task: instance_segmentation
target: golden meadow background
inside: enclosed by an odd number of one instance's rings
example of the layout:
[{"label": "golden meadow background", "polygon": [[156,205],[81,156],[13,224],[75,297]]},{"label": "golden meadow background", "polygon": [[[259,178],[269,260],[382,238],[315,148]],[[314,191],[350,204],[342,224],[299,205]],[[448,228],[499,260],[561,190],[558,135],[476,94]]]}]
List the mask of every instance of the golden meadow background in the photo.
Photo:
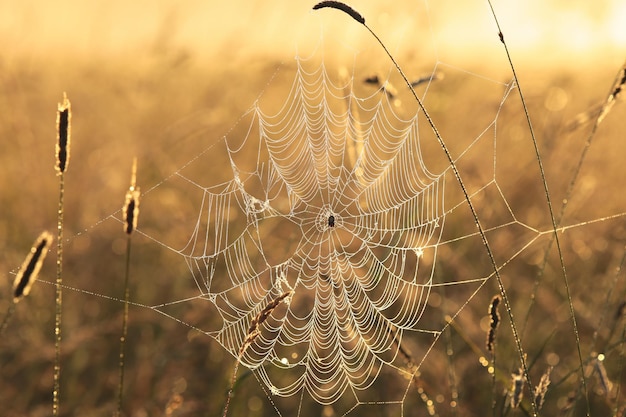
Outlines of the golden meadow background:
[{"label": "golden meadow background", "polygon": [[[289,74],[296,52],[305,55],[322,43],[328,69],[355,66],[358,76],[389,72],[390,66],[364,28],[337,11],[310,12],[313,2],[300,1],[106,1],[4,1],[0,1],[0,254],[0,312],[10,304],[11,280],[39,231],[55,229],[58,188],[54,170],[55,110],[65,90],[73,104],[72,155],[66,181],[65,283],[75,290],[65,290],[61,404],[63,415],[112,415],[116,396],[118,342],[121,325],[125,239],[117,220],[129,179],[132,157],[138,156],[138,182],[144,192],[151,189],[216,140],[230,132],[261,92],[285,91],[287,76],[269,84],[276,71]],[[626,51],[626,6],[621,1],[508,1],[494,3],[531,109],[555,202],[561,200],[590,125],[566,133],[564,127],[604,99]],[[456,67],[505,83],[511,78],[493,20],[485,2],[357,1],[349,3],[362,14],[410,75],[429,73],[439,61],[451,67],[436,91],[450,100],[433,111],[445,124],[446,138],[454,138],[481,113],[492,120],[503,91],[485,96],[477,77],[454,78]],[[131,308],[127,367],[126,416],[220,415],[234,361],[216,342],[147,308]],[[0,414],[8,416],[51,415],[53,357],[54,257],[52,251],[30,296],[19,307],[0,343]],[[579,315],[584,355],[593,350],[593,331],[606,335],[606,329],[598,327],[598,312],[603,306],[626,240],[623,216],[564,234],[566,257],[571,274],[573,301]],[[458,317],[466,333],[454,333],[454,362],[460,399],[456,412],[449,407],[446,355],[433,355],[429,390],[444,415],[482,415],[490,409],[491,381],[471,343],[482,348],[487,302],[496,290],[493,286],[480,292]],[[569,214],[573,223],[625,212],[623,157],[625,153],[625,106],[619,102],[596,135]],[[538,363],[535,375],[554,362],[556,375],[564,378],[547,399],[550,415],[565,407],[567,396],[576,385],[576,376],[566,377],[577,365],[561,277],[549,267],[533,331],[523,341]],[[150,305],[198,294],[182,258],[140,235],[134,241],[131,275],[132,300]],[[142,200],[140,229],[176,247],[185,242],[198,207],[193,199],[165,183]],[[504,170],[497,176],[516,193],[506,196],[522,210],[546,212],[532,158],[520,165],[512,152],[497,162]],[[229,415],[276,415],[255,380],[249,377],[236,393]],[[507,273],[509,288],[523,315],[536,271],[530,261]],[[190,303],[170,312],[190,324],[204,320],[202,303]],[[444,272],[462,274],[475,249],[461,246]],[[512,106],[503,135],[526,129],[518,107]],[[510,336],[503,336],[502,366],[511,371],[517,366]],[[603,415],[617,400],[593,393],[594,415]],[[619,380],[617,354],[606,363],[612,380]],[[334,415],[332,408],[311,408],[311,415]],[[608,304],[619,306],[618,290]],[[482,160],[466,172],[483,170]]]}]

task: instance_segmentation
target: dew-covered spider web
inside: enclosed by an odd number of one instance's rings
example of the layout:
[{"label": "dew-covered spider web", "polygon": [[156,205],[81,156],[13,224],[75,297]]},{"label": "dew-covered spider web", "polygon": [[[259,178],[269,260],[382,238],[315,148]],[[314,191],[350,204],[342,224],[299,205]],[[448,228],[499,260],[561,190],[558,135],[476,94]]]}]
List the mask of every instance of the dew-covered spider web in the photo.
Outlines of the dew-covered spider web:
[{"label": "dew-covered spider web", "polygon": [[338,85],[331,80],[324,65],[306,68],[307,63],[297,58],[296,76],[290,91],[278,112],[266,112],[261,102],[252,109],[250,127],[244,138],[225,138],[230,180],[206,188],[180,171],[179,178],[201,188],[202,201],[191,240],[180,252],[185,257],[200,292],[215,308],[221,320],[216,330],[207,332],[236,356],[243,346],[252,320],[270,303],[284,293],[290,294],[271,314],[258,337],[241,353],[241,364],[254,370],[271,395],[290,397],[304,393],[326,406],[349,393],[357,402],[381,373],[395,372],[409,377],[414,370],[402,370],[408,358],[400,346],[406,331],[426,340],[436,338],[441,329],[422,322],[433,281],[435,258],[445,219],[444,195],[445,173],[430,173],[423,159],[416,116],[404,119],[393,111],[391,102],[377,91],[365,98],[354,96],[350,80]]},{"label": "dew-covered spider web", "polygon": [[[488,8],[478,28],[470,18],[455,18],[456,34],[484,43],[488,64],[467,61],[467,50],[446,51],[451,42],[440,34],[446,12],[427,1],[406,15],[424,28],[416,41],[409,25],[400,37],[386,15],[365,17],[370,24],[397,59],[439,132],[435,131],[388,56],[366,29],[338,10],[323,10],[300,17],[309,40],[260,63],[251,61],[247,75],[236,82],[256,89],[245,98],[207,94],[207,108],[163,130],[163,152],[148,148],[139,158],[138,183],[143,191],[138,233],[134,235],[130,323],[150,323],[130,331],[131,348],[145,354],[143,340],[156,340],[163,354],[150,372],[129,360],[127,375],[173,377],[171,394],[145,394],[167,399],[167,416],[189,404],[188,413],[220,413],[230,395],[229,416],[332,416],[503,415],[511,411],[509,376],[529,358],[528,374],[535,386],[546,369],[552,369],[554,397],[547,404],[552,415],[584,402],[576,345],[588,355],[618,350],[613,330],[603,327],[614,312],[599,314],[600,308],[618,308],[620,287],[612,272],[624,250],[626,202],[615,167],[625,144],[606,140],[580,156],[591,124],[602,111],[612,79],[598,81],[603,87],[589,94],[598,107],[576,101],[566,77],[524,93],[539,140],[538,159],[515,80]],[[120,291],[105,280],[75,283],[68,277],[67,292],[86,302],[87,318],[110,300],[116,309],[124,302]],[[502,321],[497,340],[498,359],[485,345],[488,303],[496,294],[509,296],[510,312],[501,306]],[[107,227],[119,228],[120,212],[112,213],[68,240],[68,256],[85,252],[85,241]],[[154,316],[179,335],[159,338]],[[621,129],[605,110],[607,128],[594,141]],[[544,189],[549,188],[560,242],[554,242],[554,226]],[[582,342],[572,327],[571,306],[578,315]],[[149,283],[134,262],[148,261]],[[169,390],[155,383],[154,393]],[[532,415],[530,401],[521,404]],[[112,246],[121,254],[119,238]],[[181,370],[167,362],[188,366]]]}]

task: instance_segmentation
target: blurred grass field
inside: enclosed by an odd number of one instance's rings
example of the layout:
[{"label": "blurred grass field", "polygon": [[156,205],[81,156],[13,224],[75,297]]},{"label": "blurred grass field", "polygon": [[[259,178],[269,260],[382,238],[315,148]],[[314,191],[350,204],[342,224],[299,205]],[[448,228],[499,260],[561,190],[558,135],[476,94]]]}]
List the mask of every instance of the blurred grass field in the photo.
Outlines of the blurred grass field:
[{"label": "blurred grass field", "polygon": [[[134,155],[139,160],[138,183],[144,192],[159,186],[143,198],[138,227],[160,242],[136,234],[131,263],[131,298],[136,304],[151,305],[198,295],[184,259],[162,245],[182,246],[189,237],[189,221],[198,213],[195,197],[161,182],[221,137],[240,133],[246,126],[238,120],[260,94],[284,96],[293,68],[294,44],[288,33],[297,32],[301,50],[322,41],[330,72],[355,63],[356,84],[365,75],[390,70],[377,47],[359,26],[340,15],[309,16],[310,4],[189,4],[185,6],[138,4],[129,9],[119,1],[89,9],[77,2],[62,2],[58,16],[36,2],[2,2],[1,35],[10,41],[0,54],[0,237],[0,262],[4,277],[0,287],[0,313],[9,308],[12,278],[40,230],[55,231],[58,187],[54,170],[55,110],[65,90],[73,104],[72,155],[66,179],[65,252],[64,332],[62,367],[62,415],[101,416],[113,414],[117,390],[119,337],[121,328],[125,239],[119,217]],[[584,355],[607,349],[606,367],[612,382],[623,384],[618,340],[621,329],[608,341],[610,325],[622,322],[616,314],[626,292],[622,274],[609,294],[626,242],[623,157],[626,153],[624,103],[618,102],[598,130],[567,209],[565,224],[579,225],[561,233]],[[480,77],[505,83],[511,78],[496,32],[486,13],[476,24],[462,10],[446,13],[446,4],[431,4],[430,21],[422,15],[424,4],[407,3],[406,13],[398,6],[354,3],[390,45],[406,72],[418,76],[429,73],[438,62],[446,78],[434,84],[425,101],[454,153],[462,153],[472,126],[493,119],[503,94],[491,80],[485,90]],[[131,416],[220,415],[235,360],[215,341],[188,327],[212,321],[200,301],[164,308],[184,324],[144,307],[130,307],[125,414]],[[538,139],[554,206],[558,210],[592,124],[567,128],[605,99],[624,57],[623,38],[595,46],[554,49],[555,45],[524,44],[510,13],[503,9],[503,32],[511,34],[511,48]],[[8,417],[50,415],[54,350],[54,258],[51,253],[30,296],[20,304],[0,344],[0,414]],[[493,281],[480,290],[461,311],[450,330],[450,345],[439,342],[422,370],[427,389],[443,416],[484,415],[491,412],[491,379],[474,347],[484,350],[487,305],[497,289]],[[543,415],[555,415],[567,406],[567,396],[577,388],[575,341],[569,319],[566,296],[555,253],[551,254],[522,343],[528,351],[535,382],[548,365],[556,366]],[[529,147],[528,131],[515,90],[499,116],[496,177],[516,215],[544,231],[550,228],[537,167]],[[548,233],[502,271],[516,317],[524,317]],[[489,268],[471,262],[485,257],[483,247],[470,237],[440,248],[438,274],[474,278]],[[253,376],[247,376],[237,387],[229,415],[272,416],[277,414]],[[499,335],[499,364],[509,372],[519,366],[506,318]],[[590,376],[592,415],[601,416],[623,403],[621,392],[603,396]],[[467,291],[452,287],[435,297],[443,315],[457,311],[469,298]],[[464,159],[460,167],[470,186],[485,183],[488,158]],[[494,253],[506,262],[524,236],[506,232],[493,234]],[[476,196],[480,218],[487,224],[504,224],[503,211],[485,194]],[[447,219],[444,239],[471,235],[474,225]],[[546,12],[559,9],[558,1],[542,15],[539,9],[523,14],[541,28],[558,22]],[[591,33],[618,8],[609,1],[589,25]],[[406,417],[426,412],[416,395],[403,411]],[[211,152],[200,156],[199,163],[210,172],[231,169],[213,165]],[[334,416],[332,408],[311,408],[311,415]],[[354,52],[350,57],[337,55],[333,41]],[[449,406],[454,389],[459,393],[457,408]],[[478,33],[464,44],[457,43],[474,30]],[[498,400],[508,381],[498,381]],[[600,327],[599,320],[605,306],[609,314]],[[574,415],[584,415],[584,407],[578,404]],[[406,93],[401,100],[410,110]]]}]

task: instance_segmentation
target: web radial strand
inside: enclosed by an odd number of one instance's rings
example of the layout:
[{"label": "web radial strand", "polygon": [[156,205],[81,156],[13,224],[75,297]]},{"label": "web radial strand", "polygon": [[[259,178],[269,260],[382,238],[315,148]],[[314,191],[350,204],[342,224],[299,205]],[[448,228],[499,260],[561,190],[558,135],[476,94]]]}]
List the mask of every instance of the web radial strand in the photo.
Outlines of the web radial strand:
[{"label": "web radial strand", "polygon": [[[371,386],[382,373],[397,375],[400,369],[409,374],[401,343],[408,333],[437,333],[422,322],[432,282],[436,251],[444,224],[443,193],[444,176],[431,174],[422,159],[416,115],[405,120],[395,113],[390,102],[379,95],[356,97],[349,82],[334,85],[323,64],[313,64],[314,70],[307,70],[307,62],[299,59],[296,75],[287,98],[279,108],[269,113],[262,105],[255,106],[247,136],[224,139],[232,170],[232,179],[204,190],[201,209],[189,243],[183,251],[202,296],[213,303],[222,321],[211,333],[243,365],[253,370],[272,395],[287,396],[305,393],[320,404],[332,404],[348,392],[357,398]],[[290,297],[273,308],[252,340],[247,339],[253,322],[264,309],[288,290]]]}]

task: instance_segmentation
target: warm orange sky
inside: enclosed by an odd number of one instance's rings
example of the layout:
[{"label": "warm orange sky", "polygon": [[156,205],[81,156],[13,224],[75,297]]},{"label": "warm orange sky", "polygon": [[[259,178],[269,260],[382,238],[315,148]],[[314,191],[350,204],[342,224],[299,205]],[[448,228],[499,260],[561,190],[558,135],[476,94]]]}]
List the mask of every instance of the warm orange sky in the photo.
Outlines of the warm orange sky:
[{"label": "warm orange sky", "polygon": [[[316,0],[266,0],[261,1],[229,0],[225,1],[197,0],[176,1],[168,0],[109,0],[105,1],[59,0],[52,2],[37,0],[0,0],[0,37],[3,41],[2,55],[6,58],[26,54],[38,55],[61,51],[86,57],[130,53],[151,48],[180,47],[195,55],[211,58],[228,50],[231,56],[263,52],[284,58],[293,56],[296,49],[303,51],[318,42],[322,33],[330,40],[343,42],[357,50],[371,41],[361,26],[336,10],[310,11]],[[601,56],[600,62],[618,66],[623,61],[626,50],[626,3],[622,0],[495,0],[494,5],[510,47],[520,60],[522,56],[549,61],[570,60],[591,61],[590,56]],[[348,3],[364,15],[367,22],[395,52],[424,49],[424,42],[430,54],[443,61],[462,59],[483,61],[501,46],[486,1],[431,0],[391,1],[352,0]]]}]

